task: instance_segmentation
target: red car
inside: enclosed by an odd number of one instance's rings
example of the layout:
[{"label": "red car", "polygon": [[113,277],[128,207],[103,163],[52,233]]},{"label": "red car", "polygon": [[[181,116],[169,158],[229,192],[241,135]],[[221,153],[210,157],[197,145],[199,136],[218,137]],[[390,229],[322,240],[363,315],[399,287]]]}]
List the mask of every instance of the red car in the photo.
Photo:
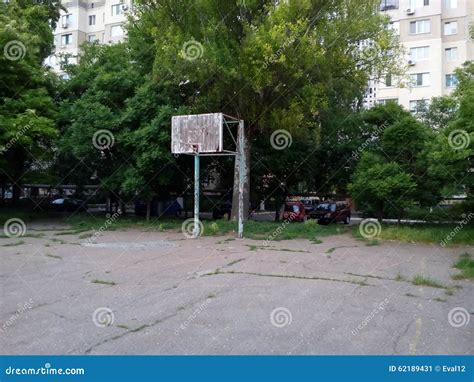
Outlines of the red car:
[{"label": "red car", "polygon": [[351,217],[351,210],[347,203],[343,202],[322,202],[316,209],[311,212],[310,217],[318,220],[318,224],[328,224],[334,222],[342,222],[349,225]]},{"label": "red car", "polygon": [[286,202],[283,214],[283,220],[298,221],[305,221],[307,218],[305,211],[305,207],[303,203],[301,202]]}]

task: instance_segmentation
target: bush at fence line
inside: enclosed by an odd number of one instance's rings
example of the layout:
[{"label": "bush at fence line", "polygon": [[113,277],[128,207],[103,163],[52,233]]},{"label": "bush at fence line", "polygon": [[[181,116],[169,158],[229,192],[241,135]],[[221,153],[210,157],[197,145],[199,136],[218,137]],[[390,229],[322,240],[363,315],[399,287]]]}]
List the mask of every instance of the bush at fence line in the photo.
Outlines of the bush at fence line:
[{"label": "bush at fence line", "polygon": [[220,228],[218,224],[219,223],[214,222],[210,224],[209,228],[209,232],[212,234],[217,234],[219,232]]}]

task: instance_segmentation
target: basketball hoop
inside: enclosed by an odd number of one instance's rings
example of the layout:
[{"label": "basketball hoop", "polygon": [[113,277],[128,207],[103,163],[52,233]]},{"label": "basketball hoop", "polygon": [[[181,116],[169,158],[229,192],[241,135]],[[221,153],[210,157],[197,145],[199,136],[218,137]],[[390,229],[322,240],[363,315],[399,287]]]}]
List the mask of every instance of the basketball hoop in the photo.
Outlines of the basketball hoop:
[{"label": "basketball hoop", "polygon": [[[171,152],[176,155],[183,154],[194,155],[194,171],[195,175],[194,196],[194,210],[195,228],[199,225],[199,188],[200,156],[209,156],[232,155],[239,159],[239,201],[238,226],[239,238],[243,238],[243,191],[246,180],[244,147],[245,143],[244,134],[244,121],[221,113],[209,113],[207,114],[172,116]],[[228,150],[224,149],[224,136],[226,130],[236,148]],[[238,134],[233,134],[231,130],[232,125],[238,125],[237,130]],[[199,236],[196,232],[195,237]]]}]

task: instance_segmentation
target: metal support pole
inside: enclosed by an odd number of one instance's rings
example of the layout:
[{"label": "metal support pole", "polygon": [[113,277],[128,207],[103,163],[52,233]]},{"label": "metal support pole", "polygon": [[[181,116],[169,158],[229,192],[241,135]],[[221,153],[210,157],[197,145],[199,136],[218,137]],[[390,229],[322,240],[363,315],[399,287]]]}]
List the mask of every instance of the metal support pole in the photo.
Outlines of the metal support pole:
[{"label": "metal support pole", "polygon": [[243,237],[243,230],[244,208],[244,189],[246,180],[245,161],[245,148],[244,125],[244,121],[239,121],[238,132],[238,145],[239,175],[239,179],[238,216],[238,236],[241,240]]},{"label": "metal support pole", "polygon": [[199,209],[199,203],[200,189],[199,191],[200,182],[199,178],[200,174],[200,161],[199,154],[196,153],[194,157],[194,176],[195,180],[194,189],[194,230],[193,234],[195,238],[199,237],[200,233]]}]

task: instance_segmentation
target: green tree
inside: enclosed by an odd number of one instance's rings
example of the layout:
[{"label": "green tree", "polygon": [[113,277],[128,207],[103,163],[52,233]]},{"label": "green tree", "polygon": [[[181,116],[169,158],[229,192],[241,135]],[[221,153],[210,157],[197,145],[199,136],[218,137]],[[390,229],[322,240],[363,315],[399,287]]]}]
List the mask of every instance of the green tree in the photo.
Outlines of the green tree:
[{"label": "green tree", "polygon": [[[253,161],[261,159],[250,154],[255,141],[267,139],[274,130],[283,129],[291,132],[295,141],[308,135],[315,137],[315,145],[321,135],[321,120],[325,111],[330,119],[329,105],[338,105],[342,108],[351,108],[356,97],[362,94],[370,74],[384,70],[396,71],[395,67],[398,45],[392,33],[385,28],[388,19],[376,12],[378,0],[363,1],[349,0],[305,0],[278,2],[271,0],[226,1],[208,0],[193,1],[159,0],[152,2],[141,0],[137,2],[138,15],[129,32],[132,48],[143,54],[145,48],[135,41],[149,42],[152,53],[153,77],[180,86],[184,104],[193,112],[222,112],[245,120],[247,169],[248,176]],[[368,40],[374,42],[371,47],[359,49],[359,41]],[[314,149],[300,154],[300,161],[314,154]],[[264,153],[278,156],[287,155],[284,151]],[[245,205],[247,209],[249,187],[247,183]],[[151,65],[151,54],[146,54],[144,59]],[[236,204],[237,192],[234,186],[234,208]],[[287,150],[299,150],[298,146],[292,146]],[[234,180],[239,176],[236,166]]]},{"label": "green tree", "polygon": [[127,194],[143,198],[148,201],[147,210],[147,221],[150,216],[150,204],[153,196],[159,196],[161,200],[170,199],[172,193],[183,194],[187,180],[191,174],[188,173],[190,168],[187,158],[175,158],[170,151],[170,133],[169,122],[173,114],[177,109],[172,106],[178,103],[173,91],[164,87],[159,86],[150,80],[137,89],[135,95],[127,100],[127,107],[123,116],[122,124],[128,131],[123,137],[129,156],[124,172],[121,188]]},{"label": "green tree", "polygon": [[439,97],[435,97],[431,98],[430,103],[421,108],[421,110],[418,114],[422,121],[427,125],[433,129],[438,129],[445,128],[455,117],[456,112],[458,107],[457,99],[453,97],[449,96],[443,96]]},{"label": "green tree", "polygon": [[385,162],[384,158],[378,155],[369,152],[363,153],[361,159],[354,174],[353,181],[349,187],[351,194],[357,205],[362,210],[374,212],[379,220],[381,221],[387,209],[391,209],[399,211],[408,206],[414,201],[413,197],[417,186],[411,175],[404,171],[402,167],[396,162]]},{"label": "green tree", "polygon": [[0,164],[1,168],[0,179],[4,186],[7,182],[13,185],[13,202],[18,201],[21,184],[29,179],[33,166],[37,169],[47,166],[52,157],[51,152],[53,141],[57,136],[54,119],[56,111],[52,97],[55,91],[55,76],[43,66],[44,59],[50,54],[53,43],[52,25],[54,27],[59,16],[60,1],[39,1],[13,0],[7,3],[0,3],[0,47],[3,53],[0,57],[0,71],[1,75],[0,98]]},{"label": "green tree", "polygon": [[[378,105],[362,114],[362,130],[369,134],[361,147],[370,154],[358,163],[353,179],[352,191],[356,190],[359,195],[353,195],[361,207],[373,212],[376,210],[379,218],[387,211],[395,211],[400,219],[403,215],[403,210],[409,203],[413,202],[423,206],[435,206],[441,199],[445,179],[430,168],[432,149],[440,132],[430,128],[396,104]],[[387,172],[381,171],[383,165],[383,170],[394,171],[394,163],[398,166],[397,177],[403,180],[405,175],[410,177],[410,186],[407,190],[407,194],[400,194],[399,198],[405,198],[403,204],[398,198],[391,202],[387,200],[381,205],[381,199],[370,199],[363,202],[363,198],[369,194],[359,192],[363,182],[371,171],[379,177]],[[408,185],[405,181],[404,186]]]},{"label": "green tree", "polygon": [[429,164],[431,172],[444,179],[445,183],[444,193],[448,196],[460,193],[466,193],[468,198],[466,205],[466,209],[471,209],[474,204],[474,197],[473,193],[474,185],[473,161],[474,155],[474,62],[466,62],[464,66],[456,71],[459,83],[454,93],[454,96],[459,107],[454,119],[445,128],[441,129],[436,141],[429,156],[430,160]]},{"label": "green tree", "polygon": [[[129,48],[128,42],[111,46],[102,46],[98,44],[85,44],[78,64],[65,67],[71,79],[63,83],[63,96],[59,124],[61,128],[60,153],[57,162],[57,172],[64,174],[69,181],[78,184],[97,183],[105,195],[112,201],[123,203],[139,198],[148,200],[148,219],[151,199],[156,195],[165,200],[173,193],[182,192],[186,178],[186,162],[184,158],[177,159],[170,153],[170,132],[169,123],[173,114],[179,109],[181,100],[177,89],[166,85],[166,81],[155,79],[143,69],[136,65],[139,59]],[[101,138],[105,145],[101,148]]]},{"label": "green tree", "polygon": [[416,184],[416,189],[413,196],[414,200],[422,206],[434,206],[441,200],[442,196],[443,179],[429,171],[429,155],[437,133],[410,115],[407,115],[390,126],[386,128],[382,137],[381,150],[388,160],[398,163],[406,173],[411,174],[413,180]]},{"label": "green tree", "polygon": [[143,83],[143,79],[135,69],[132,58],[126,44],[118,44],[110,46],[102,46],[98,44],[85,44],[78,65],[69,65],[65,68],[71,79],[63,82],[58,124],[61,134],[59,155],[56,162],[57,171],[67,181],[77,184],[85,184],[98,183],[102,191],[114,202],[121,200],[121,190],[124,172],[127,168],[131,155],[127,148],[128,137],[130,129],[123,122],[127,99],[134,95],[136,87]]}]

